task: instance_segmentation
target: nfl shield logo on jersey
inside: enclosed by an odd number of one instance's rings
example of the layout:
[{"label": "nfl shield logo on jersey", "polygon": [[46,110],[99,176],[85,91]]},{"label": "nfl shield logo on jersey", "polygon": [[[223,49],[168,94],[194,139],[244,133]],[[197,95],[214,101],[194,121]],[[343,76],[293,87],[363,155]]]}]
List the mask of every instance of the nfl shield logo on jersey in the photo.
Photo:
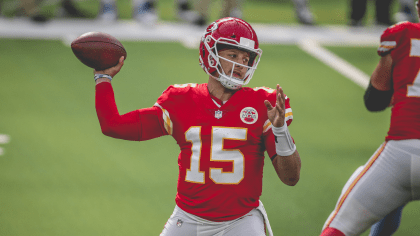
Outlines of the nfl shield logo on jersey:
[{"label": "nfl shield logo on jersey", "polygon": [[257,113],[256,109],[255,109],[251,107],[247,107],[243,109],[242,110],[240,113],[240,117],[243,122],[247,124],[253,124],[257,121],[258,117],[258,113]]},{"label": "nfl shield logo on jersey", "polygon": [[183,223],[184,222],[180,219],[178,219],[177,224],[176,222],[177,227],[181,227]]},{"label": "nfl shield logo on jersey", "polygon": [[215,111],[215,118],[219,119],[222,118],[222,111],[218,110],[219,111]]}]

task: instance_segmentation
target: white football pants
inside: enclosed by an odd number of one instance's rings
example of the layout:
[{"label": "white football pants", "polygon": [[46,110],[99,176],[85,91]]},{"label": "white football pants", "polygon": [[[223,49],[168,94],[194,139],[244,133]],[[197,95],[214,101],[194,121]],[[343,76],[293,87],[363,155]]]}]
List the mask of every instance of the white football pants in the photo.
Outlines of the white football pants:
[{"label": "white football pants", "polygon": [[356,236],[361,234],[392,211],[408,202],[420,199],[420,140],[414,139],[410,140],[390,141],[383,143],[365,165],[356,170],[345,185],[334,210],[330,215],[323,228],[330,227],[338,229],[347,236]]},{"label": "white football pants", "polygon": [[260,206],[250,211],[250,212],[243,216],[231,221],[221,222],[217,222],[209,221],[188,213],[176,206],[173,213],[167,222],[160,236],[266,236],[265,229],[267,227],[268,234],[272,236],[271,228],[264,208],[260,201]]}]

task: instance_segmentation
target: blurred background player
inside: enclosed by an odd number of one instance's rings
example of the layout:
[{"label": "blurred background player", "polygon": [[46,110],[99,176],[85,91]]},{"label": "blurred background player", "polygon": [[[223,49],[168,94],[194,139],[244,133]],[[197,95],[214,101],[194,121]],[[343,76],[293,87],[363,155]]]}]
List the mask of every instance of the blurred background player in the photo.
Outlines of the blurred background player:
[{"label": "blurred background player", "polygon": [[198,21],[199,17],[200,17],[198,12],[194,10],[191,2],[190,1],[192,0],[176,0],[177,10],[177,17],[181,20],[186,21],[184,22],[194,23]]},{"label": "blurred background player", "polygon": [[3,6],[3,2],[4,1],[0,0],[0,20],[3,16],[3,11],[2,13]]},{"label": "blurred background player", "polygon": [[[159,18],[156,6],[158,2],[157,0],[132,0],[132,18],[148,26],[154,26]],[[118,13],[117,9],[116,0],[101,0],[100,5],[100,10],[98,15],[98,19],[104,21],[116,21],[118,17]],[[198,19],[198,14],[192,10],[191,5],[188,0],[175,0],[176,9],[177,17],[182,20],[189,22],[192,22]]]},{"label": "blurred background player", "polygon": [[116,105],[111,80],[121,69],[124,62],[123,57],[117,66],[101,71],[94,71],[96,84],[96,109],[102,132],[111,137],[129,140],[142,141],[170,134],[177,142],[181,150],[178,158],[179,172],[175,209],[160,236],[213,235],[231,236],[236,235],[247,236],[266,235],[265,230],[272,236],[272,232],[264,207],[259,199],[262,192],[262,182],[265,150],[267,152],[280,179],[285,185],[294,186],[299,181],[301,163],[296,147],[288,129],[293,117],[289,99],[278,84],[276,89],[242,87],[249,83],[258,65],[262,51],[259,47],[258,39],[251,25],[241,19],[228,17],[218,20],[208,26],[202,38],[199,51],[200,64],[208,76],[208,83],[194,84],[171,85],[162,93],[153,107],[140,109],[120,116]]},{"label": "blurred background player", "polygon": [[[393,24],[398,22],[409,21],[414,23],[418,22],[417,11],[415,7],[415,2],[412,0],[398,0],[399,6],[399,11],[391,17],[390,12],[392,0],[375,0],[375,24],[381,26],[389,26]],[[350,20],[349,25],[354,26],[364,26],[363,19],[366,15],[367,5],[367,0],[352,0],[351,5]]]},{"label": "blurred background player", "polygon": [[297,19],[299,23],[306,25],[314,25],[315,23],[314,17],[312,13],[309,8],[309,0],[292,0],[293,3],[295,8],[295,14]]},{"label": "blurred background player", "polygon": [[79,8],[73,1],[74,0],[62,0],[61,2],[61,6],[59,9],[59,13],[60,17],[80,18],[92,18],[93,16]]},{"label": "blurred background player", "polygon": [[[226,17],[234,17],[242,19],[242,1],[244,0],[222,0],[222,5],[220,13],[221,18]],[[208,24],[208,22],[210,11],[211,0],[195,0],[195,11],[197,12],[199,17],[194,21],[192,22],[196,25],[199,26],[203,26]]]},{"label": "blurred background player", "polygon": [[[311,25],[315,24],[314,17],[309,8],[309,4],[308,0],[292,0],[294,5],[296,18],[300,24]],[[243,0],[222,0],[222,8],[220,12],[221,17],[234,17],[242,19],[243,15],[242,12],[242,8]],[[195,10],[198,14],[198,18],[192,22],[196,25],[201,26],[207,25],[208,21],[210,12],[209,10],[212,0],[195,0]]]},{"label": "blurred background player", "polygon": [[396,14],[395,12],[394,18],[396,22],[400,22],[407,21],[415,23],[418,22],[417,12],[415,4],[415,1],[411,0],[399,0],[399,3],[400,7],[398,12]]},{"label": "blurred background player", "polygon": [[48,19],[48,17],[44,14],[41,12],[39,5],[41,4],[41,1],[33,0],[20,0],[20,6],[21,12],[18,12],[18,14],[22,14],[24,16],[29,17],[32,21],[37,22],[41,22],[39,23],[46,22]]},{"label": "blurred background player", "polygon": [[[20,6],[16,14],[25,16],[30,18],[32,21],[41,23],[49,20],[49,18],[46,14],[42,12],[41,8],[42,0],[20,0]],[[62,17],[68,17],[87,18],[89,17],[87,13],[84,12],[78,8],[76,6],[72,0],[60,0],[60,6],[59,10]]]},{"label": "blurred background player", "polygon": [[[137,20],[147,25],[151,25],[155,24],[158,19],[158,15],[156,9],[155,0],[131,0],[132,4],[132,18]],[[118,13],[117,9],[116,0],[100,0],[100,8],[97,19],[108,22],[115,21],[118,19]]]},{"label": "blurred background player", "polygon": [[420,199],[420,77],[419,73],[420,63],[420,23],[403,22],[392,26],[386,29],[381,36],[381,42],[378,52],[381,58],[371,77],[370,83],[364,95],[365,105],[369,111],[381,111],[392,105],[390,128],[384,142],[363,167],[356,170],[344,187],[341,195],[334,210],[324,224],[322,236],[347,235],[345,236],[359,235],[385,216],[396,210],[395,214],[398,218],[398,208],[411,201]]},{"label": "blurred background player", "polygon": [[[375,0],[375,24],[380,25],[389,26],[393,24],[390,15],[390,9],[392,0]],[[367,8],[367,0],[351,0],[350,7],[351,12],[350,13],[350,26],[363,26],[363,18],[365,17]]]}]

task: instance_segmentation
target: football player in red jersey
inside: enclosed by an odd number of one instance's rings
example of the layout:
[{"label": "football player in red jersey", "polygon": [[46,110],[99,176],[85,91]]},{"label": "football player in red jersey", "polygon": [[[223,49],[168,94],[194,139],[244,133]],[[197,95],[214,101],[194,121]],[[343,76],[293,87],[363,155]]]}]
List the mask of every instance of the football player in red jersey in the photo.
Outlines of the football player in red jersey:
[{"label": "football player in red jersey", "polygon": [[[334,210],[330,215],[323,228],[322,236],[337,235],[353,236],[361,234],[376,222],[392,212],[399,214],[397,209],[411,201],[420,199],[420,23],[401,22],[386,29],[381,36],[381,42],[378,52],[381,58],[371,77],[370,83],[364,95],[365,105],[369,111],[381,111],[392,105],[390,128],[384,142],[363,167],[358,169],[349,179],[344,188]],[[420,7],[419,2],[416,7]]]},{"label": "football player in red jersey", "polygon": [[262,87],[253,89],[243,86],[249,83],[258,65],[262,51],[259,47],[257,36],[251,25],[241,19],[228,17],[212,23],[206,30],[202,38],[199,50],[200,65],[209,76],[208,83],[200,84],[176,84],[168,87],[158,99],[154,107],[139,109],[120,116],[115,103],[111,80],[120,70],[124,62],[122,57],[118,66],[102,71],[95,71],[96,89],[96,109],[103,134],[116,138],[141,141],[171,134],[180,147],[181,152],[178,157],[179,171],[175,210],[165,226],[161,236],[220,235],[235,235],[252,236],[261,235],[272,234],[267,215],[262,204],[259,200],[262,190],[262,182],[264,159],[264,152],[267,152],[281,181],[293,187],[299,180],[301,167],[300,158],[293,140],[287,128],[293,118],[289,100],[279,85],[274,89]]}]

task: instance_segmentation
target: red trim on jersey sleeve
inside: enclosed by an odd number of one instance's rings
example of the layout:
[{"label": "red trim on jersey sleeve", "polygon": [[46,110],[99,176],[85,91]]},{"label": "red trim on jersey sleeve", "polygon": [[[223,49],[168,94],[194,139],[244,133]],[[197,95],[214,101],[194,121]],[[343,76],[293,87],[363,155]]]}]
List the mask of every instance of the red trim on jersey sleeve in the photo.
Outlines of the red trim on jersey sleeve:
[{"label": "red trim on jersey sleeve", "polygon": [[123,115],[119,114],[115,101],[113,89],[110,83],[106,82],[103,82],[96,85],[95,103],[97,114],[103,134],[111,137],[128,140],[139,141],[155,138],[166,134],[163,128],[163,122],[161,119],[162,115],[160,109],[155,107],[132,111]]},{"label": "red trim on jersey sleeve", "polygon": [[399,42],[401,37],[403,36],[404,30],[411,26],[412,23],[408,22],[402,22],[389,27],[385,30],[381,36],[379,49],[378,47],[377,51],[378,55],[382,57],[392,52],[397,46]]}]

